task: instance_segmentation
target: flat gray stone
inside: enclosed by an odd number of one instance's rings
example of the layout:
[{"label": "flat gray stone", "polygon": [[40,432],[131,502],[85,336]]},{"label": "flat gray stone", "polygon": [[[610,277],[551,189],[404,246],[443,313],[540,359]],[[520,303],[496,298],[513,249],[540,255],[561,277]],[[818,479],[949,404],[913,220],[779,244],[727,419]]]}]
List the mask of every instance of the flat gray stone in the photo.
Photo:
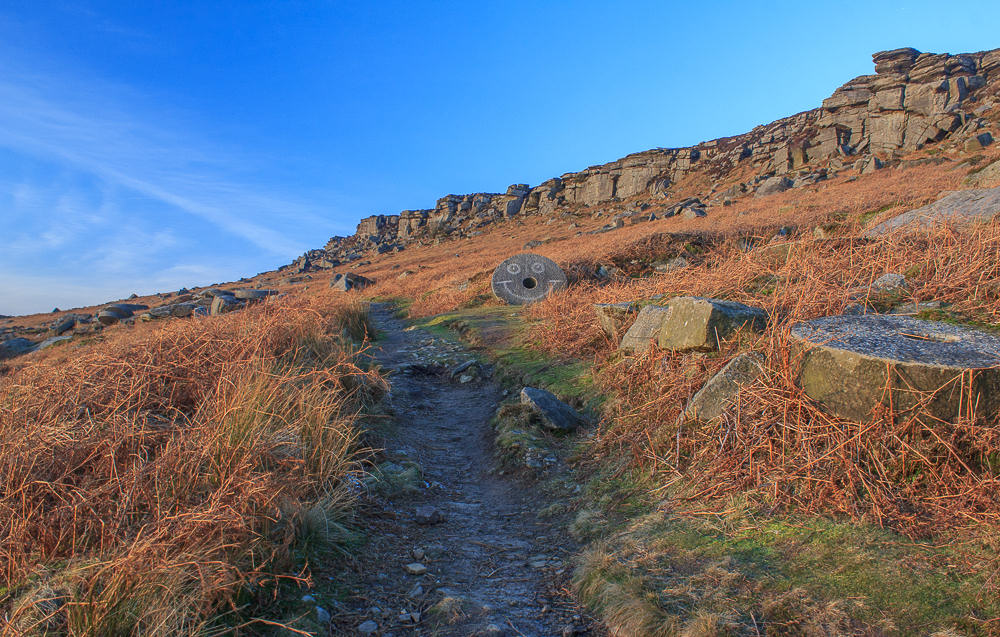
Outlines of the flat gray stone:
[{"label": "flat gray stone", "polygon": [[685,410],[685,418],[707,422],[722,417],[738,399],[743,387],[753,382],[763,373],[763,358],[758,352],[748,352],[736,356],[701,388],[690,400]]},{"label": "flat gray stone", "polygon": [[47,339],[38,344],[38,349],[43,350],[64,341],[72,339],[72,335],[60,335],[58,336],[54,336]]},{"label": "flat gray stone", "polygon": [[979,187],[988,186],[1000,181],[1000,159],[990,164],[966,178],[965,183],[972,186]]},{"label": "flat gray stone", "polygon": [[796,376],[805,393],[833,413],[854,420],[865,420],[878,405],[891,405],[896,411],[905,412],[918,408],[936,418],[953,421],[971,404],[978,404],[979,415],[991,416],[997,413],[1000,400],[1000,338],[982,331],[940,322],[918,320],[907,316],[870,314],[859,316],[831,316],[796,324],[791,331],[792,359],[797,368]]},{"label": "flat gray stone", "polygon": [[521,403],[530,407],[541,420],[543,427],[555,431],[567,432],[576,429],[584,421],[577,411],[557,398],[554,394],[545,390],[531,387],[524,387],[520,393]]},{"label": "flat gray stone", "polygon": [[533,303],[545,299],[552,291],[564,289],[567,284],[566,274],[553,261],[543,256],[531,253],[522,253],[511,257],[501,263],[494,272],[491,285],[494,295],[499,299],[514,305]]},{"label": "flat gray stone", "polygon": [[245,300],[262,300],[270,296],[278,294],[276,290],[258,289],[239,289],[235,290],[234,295],[236,299]]},{"label": "flat gray stone", "polygon": [[985,189],[971,189],[952,192],[931,204],[903,213],[868,230],[863,234],[870,237],[882,235],[892,231],[903,229],[911,230],[931,228],[935,226],[948,224],[965,225],[989,221],[1000,212],[1000,187]]},{"label": "flat gray stone", "polygon": [[656,305],[647,305],[642,307],[633,323],[622,338],[619,347],[623,351],[639,353],[648,351],[652,342],[658,340],[663,325],[669,317],[671,311],[669,307]]}]

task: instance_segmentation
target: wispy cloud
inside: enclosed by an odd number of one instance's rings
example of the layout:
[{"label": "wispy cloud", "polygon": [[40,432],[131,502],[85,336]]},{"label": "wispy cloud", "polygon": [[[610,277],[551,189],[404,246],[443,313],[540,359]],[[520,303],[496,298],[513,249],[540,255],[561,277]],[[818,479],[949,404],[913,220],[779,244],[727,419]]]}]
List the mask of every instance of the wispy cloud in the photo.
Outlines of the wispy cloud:
[{"label": "wispy cloud", "polygon": [[[291,239],[273,224],[315,222],[321,217],[313,207],[264,192],[250,184],[234,181],[230,176],[246,168],[246,162],[235,156],[212,149],[209,143],[192,141],[189,134],[154,124],[157,115],[132,112],[109,96],[118,91],[108,86],[81,90],[69,98],[65,90],[51,80],[23,75],[0,80],[0,145],[15,151],[58,162],[98,177],[109,184],[132,191],[204,220],[270,254],[288,256],[302,251],[305,246]],[[261,223],[261,217],[273,223]]]}]

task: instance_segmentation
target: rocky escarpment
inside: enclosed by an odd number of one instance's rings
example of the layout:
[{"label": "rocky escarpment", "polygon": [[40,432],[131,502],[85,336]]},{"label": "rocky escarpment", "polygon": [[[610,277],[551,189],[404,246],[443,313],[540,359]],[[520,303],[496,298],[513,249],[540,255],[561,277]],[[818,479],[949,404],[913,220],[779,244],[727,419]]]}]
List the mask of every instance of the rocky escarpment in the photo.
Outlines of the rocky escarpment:
[{"label": "rocky escarpment", "polygon": [[397,251],[411,244],[475,235],[492,222],[520,215],[542,215],[617,202],[651,199],[668,203],[681,182],[693,174],[703,174],[714,187],[700,196],[723,203],[749,193],[768,194],[826,179],[828,175],[851,167],[868,173],[901,155],[940,142],[955,142],[972,151],[992,143],[1000,97],[1000,50],[958,55],[922,53],[910,47],[873,54],[876,74],[857,77],[836,90],[820,107],[757,127],[745,134],[708,141],[686,148],[658,148],[626,156],[620,160],[555,177],[532,188],[525,184],[512,184],[505,193],[481,193],[443,196],[432,209],[406,210],[397,215],[376,215],[363,219],[351,237],[333,237],[323,249],[309,251],[290,266],[302,270],[330,268],[367,254]]}]

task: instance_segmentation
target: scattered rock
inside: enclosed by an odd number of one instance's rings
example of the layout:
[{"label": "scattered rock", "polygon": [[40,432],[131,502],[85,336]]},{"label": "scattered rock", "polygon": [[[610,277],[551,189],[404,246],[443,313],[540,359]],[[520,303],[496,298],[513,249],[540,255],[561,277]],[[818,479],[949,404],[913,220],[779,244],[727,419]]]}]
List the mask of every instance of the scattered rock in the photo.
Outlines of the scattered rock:
[{"label": "scattered rock", "polygon": [[933,203],[899,215],[868,230],[863,234],[869,237],[881,235],[892,231],[904,229],[924,229],[943,224],[966,225],[972,223],[988,221],[1000,212],[1000,187],[988,189],[972,189],[952,192]]},{"label": "scattered rock", "polygon": [[737,355],[702,387],[690,400],[685,410],[685,418],[707,422],[721,417],[731,405],[735,404],[743,387],[755,381],[762,373],[763,357],[754,351]]},{"label": "scattered rock", "polygon": [[364,636],[368,635],[372,635],[378,631],[378,625],[375,621],[371,620],[367,620],[358,625],[357,630],[359,634]]},{"label": "scattered rock", "polygon": [[424,575],[427,571],[427,569],[422,563],[416,562],[405,564],[404,569],[408,574],[420,576],[418,575]]},{"label": "scattered rock", "polygon": [[536,302],[544,299],[552,292],[566,287],[567,281],[565,273],[551,260],[543,256],[530,253],[524,253],[510,257],[499,265],[493,273],[491,285],[493,293],[497,298],[510,304],[517,305]]},{"label": "scattered rock", "polygon": [[338,291],[345,292],[355,289],[362,289],[375,283],[375,281],[358,274],[350,273],[337,273],[332,276],[330,280],[329,286],[333,289]]},{"label": "scattered rock", "polygon": [[437,524],[445,521],[445,516],[443,512],[431,505],[423,505],[416,508],[415,513],[415,520],[418,524],[427,525]]},{"label": "scattered rock", "polygon": [[[997,413],[1000,404],[1000,339],[991,334],[945,323],[919,320],[904,316],[868,314],[861,316],[831,316],[797,324],[791,330],[792,360],[796,362],[798,382],[807,395],[835,414],[857,421],[865,420],[877,406],[892,404],[895,410],[904,412],[919,408],[936,418],[951,420],[966,412],[969,404],[978,405],[978,413],[991,417]],[[921,406],[921,398],[935,392],[933,399]]]},{"label": "scattered rock", "polygon": [[553,431],[566,432],[572,431],[583,423],[583,419],[577,411],[565,403],[561,401],[553,394],[545,390],[531,387],[524,387],[520,394],[522,404],[531,408],[540,419],[543,427]]},{"label": "scattered rock", "polygon": [[779,175],[764,180],[758,187],[754,196],[759,197],[766,196],[783,192],[793,187],[793,182],[787,176]]},{"label": "scattered rock", "polygon": [[614,339],[618,338],[618,334],[624,325],[634,318],[638,311],[635,303],[595,303],[594,307],[598,322],[602,329],[608,337]]},{"label": "scattered rock", "polygon": [[57,336],[71,330],[76,326],[77,320],[76,316],[70,315],[60,319],[53,325],[52,332]]},{"label": "scattered rock", "polygon": [[316,606],[315,610],[318,623],[323,626],[329,625],[331,623],[332,619],[331,615],[326,609],[321,606]]},{"label": "scattered rock", "polygon": [[661,348],[679,351],[719,349],[720,340],[737,330],[743,328],[761,332],[767,325],[768,317],[764,310],[731,301],[698,297],[675,297],[668,302],[669,311],[659,331],[658,343]]},{"label": "scattered rock", "polygon": [[969,138],[964,145],[964,149],[968,152],[975,152],[983,149],[993,143],[993,139],[992,134],[988,132],[984,132]]},{"label": "scattered rock", "polygon": [[860,174],[870,174],[885,167],[883,163],[877,156],[870,155],[860,159],[855,163],[855,167]]},{"label": "scattered rock", "polygon": [[896,273],[886,273],[874,281],[870,287],[872,293],[884,294],[898,291],[906,287],[906,279],[904,275]]}]

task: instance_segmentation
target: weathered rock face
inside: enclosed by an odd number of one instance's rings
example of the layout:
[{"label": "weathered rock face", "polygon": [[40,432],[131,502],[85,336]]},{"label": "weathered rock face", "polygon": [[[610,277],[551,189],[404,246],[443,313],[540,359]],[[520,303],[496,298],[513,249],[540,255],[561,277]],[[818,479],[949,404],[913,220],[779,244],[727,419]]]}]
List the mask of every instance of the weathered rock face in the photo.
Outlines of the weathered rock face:
[{"label": "weathered rock face", "polygon": [[622,351],[639,353],[648,351],[652,342],[658,340],[662,327],[669,317],[671,312],[670,307],[655,305],[647,305],[642,308],[631,326],[622,338],[619,347]]},{"label": "weathered rock face", "polygon": [[[373,252],[381,253],[399,250],[410,244],[468,236],[486,225],[516,215],[548,215],[562,209],[600,205],[636,197],[669,198],[672,185],[694,171],[721,182],[737,167],[757,174],[750,182],[737,184],[720,193],[722,202],[752,191],[762,195],[809,184],[826,177],[826,169],[836,170],[858,162],[858,170],[875,171],[895,155],[948,139],[980,148],[995,138],[985,129],[992,125],[978,115],[982,97],[995,94],[1000,80],[1000,50],[956,55],[923,53],[906,48],[874,53],[875,74],[856,77],[837,89],[820,107],[766,124],[740,135],[708,141],[687,148],[658,148],[632,154],[619,160],[552,178],[530,189],[526,184],[512,184],[505,193],[480,193],[443,196],[432,209],[402,211],[397,215],[377,215],[363,219],[352,237],[333,237],[324,249],[309,251],[289,267],[302,271],[329,268]],[[687,216],[700,216],[698,207],[688,207]]]},{"label": "weathered rock face", "polygon": [[807,395],[835,414],[858,421],[868,418],[876,407],[891,405],[896,412],[918,411],[938,419],[952,421],[961,415],[968,416],[969,405],[977,405],[977,415],[993,417],[1000,411],[1000,339],[984,332],[938,322],[924,321],[904,316],[870,315],[860,316],[831,316],[797,324],[791,329],[792,359],[797,366],[797,380]]},{"label": "weathered rock face", "polygon": [[660,347],[677,351],[700,350],[712,350],[719,348],[719,341],[738,329],[745,328],[759,331],[765,329],[768,319],[767,314],[763,310],[732,301],[694,297],[675,297],[668,302],[669,314],[659,330],[658,343]]},{"label": "weathered rock face", "polygon": [[355,289],[361,289],[374,283],[374,281],[363,276],[352,273],[338,273],[333,276],[330,281],[329,286],[335,290],[345,292]]}]

